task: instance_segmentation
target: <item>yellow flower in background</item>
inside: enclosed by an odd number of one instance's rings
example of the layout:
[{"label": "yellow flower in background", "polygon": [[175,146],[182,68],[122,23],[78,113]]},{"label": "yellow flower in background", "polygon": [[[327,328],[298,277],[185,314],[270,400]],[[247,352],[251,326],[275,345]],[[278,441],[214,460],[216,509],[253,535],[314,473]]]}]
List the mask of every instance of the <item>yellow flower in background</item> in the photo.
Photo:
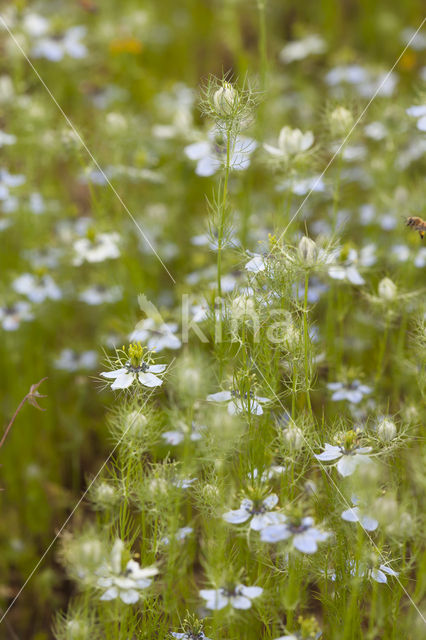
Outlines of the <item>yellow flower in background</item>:
[{"label": "yellow flower in background", "polygon": [[127,53],[133,55],[139,55],[142,51],[142,45],[141,41],[136,38],[132,37],[126,38],[120,38],[112,40],[109,44],[109,50],[113,55],[117,55],[123,53]]}]

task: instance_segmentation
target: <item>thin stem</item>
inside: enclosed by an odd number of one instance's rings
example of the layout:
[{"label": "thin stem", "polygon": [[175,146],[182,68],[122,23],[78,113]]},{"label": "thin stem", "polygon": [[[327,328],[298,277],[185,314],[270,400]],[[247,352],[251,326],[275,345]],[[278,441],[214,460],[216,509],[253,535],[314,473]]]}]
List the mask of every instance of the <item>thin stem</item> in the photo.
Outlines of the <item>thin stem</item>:
[{"label": "thin stem", "polygon": [[307,315],[308,311],[307,307],[308,299],[309,271],[306,271],[305,276],[304,304],[303,316],[304,330],[304,357],[305,377],[306,397],[309,411],[313,419],[313,415],[310,397],[310,382],[309,369],[308,348],[310,343],[308,331]]},{"label": "thin stem", "polygon": [[217,267],[217,283],[218,295],[220,298],[222,294],[221,285],[221,262],[222,245],[224,229],[227,196],[228,190],[228,183],[230,167],[230,132],[228,128],[226,136],[226,159],[225,172],[222,190],[222,198],[220,206],[220,219],[218,233],[218,244]]},{"label": "thin stem", "polygon": [[261,85],[261,89],[264,90],[266,86],[267,69],[268,65],[267,61],[266,38],[266,19],[265,10],[266,0],[258,0],[257,5],[258,5],[259,21],[259,35],[258,44],[261,67],[260,68]]},{"label": "thin stem", "polygon": [[380,344],[379,351],[377,366],[376,377],[376,382],[379,381],[382,374],[383,369],[383,365],[386,348],[388,336],[389,328],[389,314],[387,314],[386,317],[385,327]]}]

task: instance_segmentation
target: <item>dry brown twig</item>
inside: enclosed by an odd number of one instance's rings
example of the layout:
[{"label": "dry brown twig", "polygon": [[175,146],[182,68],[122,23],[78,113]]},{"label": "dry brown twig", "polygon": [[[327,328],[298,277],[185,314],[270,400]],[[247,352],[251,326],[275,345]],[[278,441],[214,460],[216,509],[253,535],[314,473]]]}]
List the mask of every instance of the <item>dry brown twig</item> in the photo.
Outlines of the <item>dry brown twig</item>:
[{"label": "dry brown twig", "polygon": [[12,418],[6,428],[2,437],[0,441],[0,449],[1,449],[14,422],[16,418],[26,402],[30,403],[34,407],[41,411],[46,411],[38,405],[37,400],[39,398],[47,397],[48,396],[39,393],[38,389],[43,382],[48,378],[44,376],[39,382],[32,385],[31,386],[29,391],[24,397],[18,406]]}]

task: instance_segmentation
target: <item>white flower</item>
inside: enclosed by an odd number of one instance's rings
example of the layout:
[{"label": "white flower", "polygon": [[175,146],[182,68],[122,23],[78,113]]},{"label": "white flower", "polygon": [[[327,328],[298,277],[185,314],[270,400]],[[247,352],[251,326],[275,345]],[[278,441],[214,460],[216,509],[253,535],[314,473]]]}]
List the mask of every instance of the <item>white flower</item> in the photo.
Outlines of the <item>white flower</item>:
[{"label": "white flower", "polygon": [[177,488],[186,490],[187,489],[191,487],[194,482],[196,482],[197,478],[176,478],[176,479],[172,481],[173,486],[177,487]]},{"label": "white flower", "polygon": [[239,391],[232,390],[234,391],[223,391],[208,395],[206,399],[210,402],[228,402],[228,412],[230,415],[234,415],[246,412],[256,415],[263,415],[263,410],[261,404],[270,402],[270,399],[263,397],[256,396],[252,394],[248,397],[247,393],[242,397]]},{"label": "white flower", "polygon": [[5,331],[16,331],[23,320],[32,320],[34,317],[31,311],[30,303],[21,301],[9,306],[0,307],[0,321],[2,326]]},{"label": "white flower", "polygon": [[31,51],[32,56],[38,58],[45,58],[51,61],[56,62],[62,60],[65,55],[78,59],[84,58],[87,54],[87,48],[80,40],[86,35],[86,28],[83,26],[72,26],[60,37],[43,37],[38,40]]},{"label": "white flower", "polygon": [[[260,475],[260,479],[263,484],[270,480],[280,476],[286,471],[286,467],[281,465],[271,465],[263,471]],[[248,479],[252,482],[259,477],[259,469],[255,468],[247,474]]]},{"label": "white flower", "polygon": [[321,176],[322,175],[314,175],[310,177],[300,178],[290,178],[286,179],[277,186],[276,190],[280,192],[289,190],[294,194],[300,196],[304,196],[312,192],[325,192],[325,184]]},{"label": "white flower", "polygon": [[421,131],[426,131],[426,104],[424,105],[415,105],[407,109],[406,108],[406,113],[411,116],[417,118],[417,128]]},{"label": "white flower", "polygon": [[291,129],[291,127],[285,126],[280,131],[278,139],[278,148],[265,143],[263,146],[268,153],[275,157],[287,160],[308,150],[312,145],[314,141],[314,137],[311,131],[304,133],[299,129]]},{"label": "white flower", "polygon": [[15,291],[28,297],[31,302],[40,303],[47,299],[58,300],[62,298],[62,293],[60,289],[49,275],[37,276],[29,273],[25,273],[15,279],[12,285]]},{"label": "white flower", "polygon": [[[355,506],[344,511],[340,514],[342,519],[348,522],[359,522],[363,528],[368,531],[374,531],[378,526],[378,521],[370,516],[363,514],[358,506]],[[357,497],[353,495],[351,499],[353,504],[357,505],[358,501]]]},{"label": "white flower", "polygon": [[328,269],[328,275],[332,278],[338,280],[345,280],[355,285],[361,285],[365,284],[365,280],[360,274],[357,267],[358,265],[363,266],[371,266],[371,256],[369,251],[358,257],[358,252],[354,249],[351,248],[346,259],[342,264],[333,264]]},{"label": "white flower", "polygon": [[249,499],[243,499],[239,509],[227,512],[222,516],[225,521],[232,524],[240,524],[245,522],[250,519],[250,529],[259,531],[267,526],[277,522],[279,514],[276,512],[271,513],[272,509],[278,504],[278,496],[275,494],[271,494],[263,500],[256,502]]},{"label": "white flower", "polygon": [[[189,159],[197,161],[196,174],[203,177],[211,176],[226,165],[226,140],[222,134],[216,130],[212,130],[209,134],[209,140],[194,143],[189,145],[184,148],[184,152]],[[230,168],[236,170],[245,170],[250,164],[250,156],[256,148],[257,144],[252,138],[238,136],[230,140]]]},{"label": "white flower", "polygon": [[367,464],[371,462],[370,458],[367,454],[371,452],[372,448],[370,447],[361,447],[354,442],[350,447],[346,448],[342,445],[331,445],[326,442],[324,450],[321,454],[315,454],[315,458],[321,462],[338,460],[336,466],[339,474],[345,477],[353,474],[357,467],[361,464]]},{"label": "white flower", "polygon": [[45,202],[43,197],[40,193],[36,192],[32,192],[29,197],[29,207],[32,213],[36,215],[39,215],[45,212],[46,208]]},{"label": "white flower", "polygon": [[127,389],[135,383],[148,387],[154,387],[161,386],[163,381],[154,374],[165,372],[166,365],[156,365],[150,363],[151,353],[145,354],[144,349],[140,343],[129,344],[127,350],[123,348],[121,352],[126,358],[123,363],[124,358],[120,356],[116,362],[121,365],[118,369],[100,373],[104,377],[115,381],[111,384],[111,389]]},{"label": "white flower", "polygon": [[266,267],[265,256],[260,254],[255,253],[250,255],[254,256],[246,263],[245,268],[248,272],[255,273],[263,272]]},{"label": "white flower", "polygon": [[111,385],[111,389],[124,389],[128,388],[133,384],[139,382],[142,386],[151,387],[161,386],[163,381],[154,374],[161,373],[166,369],[166,365],[150,365],[142,361],[139,365],[135,366],[128,362],[125,366],[118,369],[100,373],[103,377],[115,380]]},{"label": "white flower", "polygon": [[7,133],[1,130],[0,131],[0,148],[4,146],[7,146],[15,144],[16,140],[16,136]]},{"label": "white flower", "polygon": [[130,336],[130,341],[139,341],[147,344],[148,349],[159,352],[166,348],[171,349],[179,349],[182,344],[178,336],[175,335],[179,326],[175,323],[167,323],[160,321],[156,321],[153,317],[148,317],[139,322]]},{"label": "white flower", "polygon": [[102,575],[97,581],[97,586],[102,589],[106,589],[100,599],[104,601],[110,601],[119,598],[126,604],[132,604],[138,601],[140,597],[140,591],[148,587],[152,582],[151,578],[158,574],[158,569],[154,567],[150,567],[142,569],[137,561],[129,560],[124,570],[122,570],[122,552],[124,548],[123,540],[117,539],[114,544],[111,554],[111,559],[109,564],[101,567],[98,573]]},{"label": "white flower", "polygon": [[342,519],[349,522],[358,522],[361,524],[362,528],[368,531],[374,531],[378,526],[378,521],[373,518],[369,516],[362,515],[360,511],[359,507],[354,507],[343,511],[341,514]]},{"label": "white flower", "polygon": [[[374,580],[379,583],[387,583],[387,575],[396,577],[400,574],[384,564],[380,564],[378,569],[376,568],[367,568],[365,564],[357,565],[353,559],[349,559],[347,569],[351,576],[358,577],[367,577]],[[326,577],[332,581],[336,581],[336,572],[333,570],[327,572]]]},{"label": "white flower", "polygon": [[89,350],[79,353],[69,348],[65,348],[61,352],[59,356],[54,362],[55,368],[73,372],[82,369],[94,369],[98,362],[98,357],[97,352],[93,350]]},{"label": "white flower", "polygon": [[294,523],[281,514],[281,523],[268,526],[261,531],[261,540],[266,542],[273,543],[284,540],[291,539],[293,547],[304,553],[310,554],[316,552],[318,547],[316,543],[324,541],[328,538],[330,534],[319,530],[315,527],[313,518],[309,517],[305,517]]},{"label": "white flower", "polygon": [[324,53],[326,49],[326,43],[318,34],[310,34],[302,39],[289,42],[284,47],[279,54],[279,59],[286,64],[301,60],[310,55],[318,55]]},{"label": "white flower", "polygon": [[329,390],[333,391],[331,399],[335,401],[347,400],[352,403],[357,404],[362,400],[364,396],[372,392],[371,387],[364,385],[357,379],[348,385],[340,382],[328,383],[327,386]]},{"label": "white flower", "polygon": [[89,305],[93,306],[108,303],[114,303],[121,299],[122,295],[122,290],[120,286],[115,286],[108,288],[101,285],[95,285],[85,289],[85,290],[80,293],[79,299]]},{"label": "white flower", "polygon": [[73,246],[75,254],[73,261],[74,266],[80,266],[86,261],[90,263],[96,263],[101,262],[107,259],[114,259],[120,257],[120,250],[118,246],[120,238],[119,233],[114,232],[110,233],[103,233],[95,234],[92,239],[88,237],[76,239]]},{"label": "white flower", "polygon": [[0,201],[9,201],[10,196],[9,188],[20,186],[24,183],[26,179],[24,175],[18,174],[11,174],[5,169],[0,169]]},{"label": "white flower", "polygon": [[206,636],[205,635],[203,631],[199,631],[195,634],[190,631],[183,633],[171,632],[171,635],[178,640],[212,640]]},{"label": "white flower", "polygon": [[206,608],[213,610],[219,610],[224,608],[229,605],[236,609],[250,609],[252,605],[252,599],[258,597],[263,593],[263,589],[261,587],[253,586],[250,587],[239,584],[232,588],[206,589],[200,590],[200,596],[206,600]]},{"label": "white flower", "polygon": [[378,569],[376,568],[370,569],[367,574],[374,580],[379,583],[387,583],[387,575],[396,577],[400,574],[389,567],[383,564],[381,564]]},{"label": "white flower", "polygon": [[[189,526],[185,526],[178,529],[175,535],[172,535],[171,538],[179,542],[184,541],[187,537],[193,533],[193,528]],[[161,543],[167,546],[168,545],[170,544],[170,538],[169,536],[165,536],[161,539]]]},{"label": "white flower", "polygon": [[163,432],[162,437],[166,443],[175,446],[179,445],[187,436],[192,441],[199,441],[202,437],[202,433],[199,432],[207,428],[204,426],[197,426],[193,421],[191,427],[189,427],[185,424],[181,424],[179,430],[169,431]]}]

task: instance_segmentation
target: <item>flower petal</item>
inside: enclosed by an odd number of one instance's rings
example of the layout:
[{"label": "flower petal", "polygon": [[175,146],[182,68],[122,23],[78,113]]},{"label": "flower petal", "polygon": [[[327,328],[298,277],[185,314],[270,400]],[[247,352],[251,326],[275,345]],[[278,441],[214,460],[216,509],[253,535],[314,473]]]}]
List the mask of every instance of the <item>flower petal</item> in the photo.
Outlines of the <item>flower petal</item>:
[{"label": "flower petal", "polygon": [[153,374],[148,372],[144,373],[140,372],[138,375],[139,381],[141,384],[147,387],[154,387],[161,386],[163,382],[162,380]]},{"label": "flower petal", "polygon": [[227,522],[233,524],[238,524],[246,522],[250,518],[250,514],[247,510],[243,509],[236,510],[232,510],[222,515],[223,519]]},{"label": "flower petal", "polygon": [[120,368],[120,369],[104,372],[103,371],[100,375],[106,378],[114,379],[116,378],[127,371],[125,368]]},{"label": "flower petal", "polygon": [[124,591],[120,591],[120,598],[123,602],[127,604],[131,604],[136,603],[139,599],[140,595],[137,591],[133,589],[131,589]]},{"label": "flower petal", "polygon": [[126,373],[121,373],[115,380],[111,386],[112,389],[123,389],[127,388],[131,386],[135,379],[135,375],[133,373],[125,372]]},{"label": "flower petal", "polygon": [[210,394],[206,397],[208,401],[217,402],[225,402],[229,401],[232,397],[232,395],[230,391],[223,391],[212,394]]},{"label": "flower petal", "polygon": [[230,599],[231,605],[236,609],[246,610],[251,608],[252,604],[250,599],[246,597],[236,595],[238,596],[231,596]]}]

